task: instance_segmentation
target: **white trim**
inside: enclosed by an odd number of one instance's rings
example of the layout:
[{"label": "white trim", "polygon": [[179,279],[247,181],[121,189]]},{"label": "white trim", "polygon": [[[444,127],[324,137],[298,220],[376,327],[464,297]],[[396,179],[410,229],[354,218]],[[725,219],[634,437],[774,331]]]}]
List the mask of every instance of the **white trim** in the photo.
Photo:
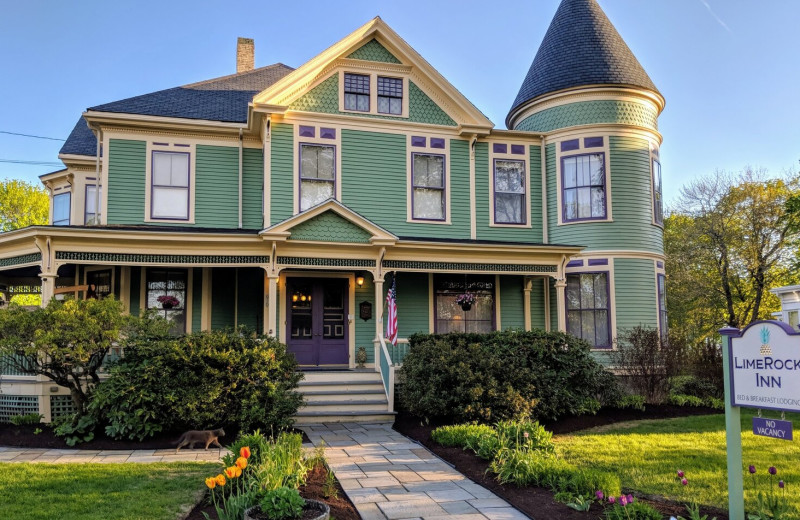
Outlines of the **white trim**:
[{"label": "white trim", "polygon": [[185,312],[185,316],[186,332],[191,334],[193,325],[192,321],[193,311],[193,291],[194,293],[193,275],[194,267],[188,268],[187,281],[187,292],[186,301],[184,306]]},{"label": "white trim", "polygon": [[202,293],[201,320],[201,329],[204,331],[211,331],[211,316],[212,308],[211,304],[212,284],[212,268],[208,267],[203,267],[202,276],[202,285],[201,289]]}]

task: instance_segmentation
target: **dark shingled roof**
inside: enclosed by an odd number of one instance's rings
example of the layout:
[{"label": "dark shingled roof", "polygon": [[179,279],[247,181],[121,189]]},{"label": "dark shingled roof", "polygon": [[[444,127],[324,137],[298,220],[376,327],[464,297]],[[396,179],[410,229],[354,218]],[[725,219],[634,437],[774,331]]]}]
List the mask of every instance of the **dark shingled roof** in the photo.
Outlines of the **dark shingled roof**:
[{"label": "dark shingled roof", "polygon": [[645,88],[660,94],[652,81],[634,55],[595,0],[562,0],[560,5],[547,31],[511,109],[510,113],[523,104],[542,95],[564,89],[585,85],[621,85]]},{"label": "dark shingled roof", "polygon": [[[93,111],[207,120],[225,122],[245,123],[247,119],[248,105],[256,94],[264,90],[295,69],[280,63],[249,71],[133,97],[88,108]],[[81,118],[59,153],[65,154],[96,155],[96,139],[87,126],[85,121]]]}]

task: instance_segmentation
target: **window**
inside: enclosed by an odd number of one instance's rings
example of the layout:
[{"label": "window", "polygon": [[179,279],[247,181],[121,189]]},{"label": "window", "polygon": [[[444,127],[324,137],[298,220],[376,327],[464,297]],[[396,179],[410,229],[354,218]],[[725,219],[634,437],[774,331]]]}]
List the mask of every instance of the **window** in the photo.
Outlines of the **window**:
[{"label": "window", "polygon": [[799,324],[800,326],[800,313],[796,310],[792,310],[787,312],[787,317],[789,326],[796,330],[800,329]]},{"label": "window", "polygon": [[658,292],[659,322],[659,328],[662,341],[666,341],[668,337],[668,331],[667,308],[666,302],[665,279],[665,274],[657,274]]},{"label": "window", "polygon": [[301,144],[300,171],[300,211],[304,211],[330,198],[335,198],[335,147],[329,145]]},{"label": "window", "polygon": [[[184,270],[148,269],[146,273],[147,282],[146,287],[146,304],[148,309],[157,309],[157,313],[172,322],[171,332],[175,334],[184,333],[186,328],[186,314],[185,304],[187,300],[187,272]],[[158,298],[166,295],[176,297],[180,304],[168,309],[164,309]]]},{"label": "window", "polygon": [[190,198],[189,181],[189,154],[182,152],[170,152],[154,151],[152,165],[151,219],[189,220],[189,202]]},{"label": "window", "polygon": [[[495,283],[493,276],[440,275],[435,277],[435,304],[436,310],[435,333],[463,332],[480,333],[490,332],[495,329],[494,316],[494,295]],[[457,296],[468,291],[475,295],[475,303],[466,312],[456,301]]]},{"label": "window", "polygon": [[366,112],[370,112],[370,76],[355,74],[345,74],[344,85],[344,99],[345,109],[349,110]]},{"label": "window", "polygon": [[600,153],[594,153],[562,157],[562,165],[563,221],[602,219],[606,217],[606,204],[604,154]]},{"label": "window", "polygon": [[525,195],[525,161],[497,159],[494,163],[494,222],[502,224],[526,224]]},{"label": "window", "polygon": [[103,299],[112,293],[112,269],[104,269],[102,270],[90,270],[86,272],[86,283],[90,289],[87,293],[87,297],[95,297],[99,299]]},{"label": "window", "polygon": [[[96,196],[98,192],[96,185],[87,185],[85,192],[85,206],[84,225],[91,225],[98,224],[95,220],[97,216],[96,208],[97,200]],[[100,189],[100,194],[101,196],[102,189]]]},{"label": "window", "polygon": [[653,197],[654,219],[655,223],[660,225],[663,224],[663,210],[662,191],[661,168],[660,162],[656,159],[653,159],[652,163],[653,185]]},{"label": "window", "polygon": [[445,220],[445,157],[441,155],[412,153],[412,193],[413,219],[428,220]]},{"label": "window", "polygon": [[70,191],[53,196],[53,220],[52,224],[55,226],[66,226],[70,225],[70,217],[71,195]]},{"label": "window", "polygon": [[591,273],[567,274],[566,298],[567,310],[567,331],[571,334],[587,341],[595,348],[606,348],[611,346],[610,328],[608,272],[595,272]]},{"label": "window", "polygon": [[403,80],[398,78],[378,77],[378,105],[377,107],[378,113],[398,115],[402,114]]}]

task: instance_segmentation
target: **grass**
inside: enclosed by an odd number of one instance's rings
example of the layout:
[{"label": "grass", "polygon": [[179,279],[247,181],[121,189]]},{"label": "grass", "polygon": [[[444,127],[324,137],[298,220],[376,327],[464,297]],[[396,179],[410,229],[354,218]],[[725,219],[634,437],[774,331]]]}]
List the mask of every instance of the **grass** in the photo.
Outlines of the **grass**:
[{"label": "grass", "polygon": [[181,463],[128,464],[55,464],[33,463],[0,463],[0,510],[3,518],[24,518],[30,520],[115,520],[154,519],[175,520],[180,512],[186,512],[194,506],[199,494],[205,489],[204,478],[218,471],[219,464]]},{"label": "grass", "polygon": [[[655,494],[682,501],[694,500],[698,503],[728,509],[724,414],[622,423],[590,430],[572,435],[555,436],[558,452],[569,461],[578,465],[615,473],[621,477],[623,487],[649,494]],[[785,481],[790,504],[800,504],[800,443],[755,436],[752,432],[752,412],[742,409],[743,466],[746,507],[748,511],[754,509],[756,495],[750,475],[746,473],[748,465],[755,464],[759,478],[765,478],[769,466],[775,466],[778,471],[777,477]],[[678,469],[685,471],[689,486],[681,486],[676,475]],[[787,414],[787,420],[798,422],[799,414]],[[792,518],[800,518],[800,510],[795,506]],[[767,480],[759,484],[765,492]]]}]

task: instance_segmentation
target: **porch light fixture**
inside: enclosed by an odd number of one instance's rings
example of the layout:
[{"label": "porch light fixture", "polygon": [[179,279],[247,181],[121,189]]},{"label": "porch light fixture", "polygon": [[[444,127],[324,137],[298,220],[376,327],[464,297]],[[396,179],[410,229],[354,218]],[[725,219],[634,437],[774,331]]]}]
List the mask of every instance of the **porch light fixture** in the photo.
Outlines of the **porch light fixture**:
[{"label": "porch light fixture", "polygon": [[362,276],[357,276],[355,280],[356,284],[360,287],[362,287],[364,283],[364,277]]},{"label": "porch light fixture", "polygon": [[297,302],[299,297],[299,295],[298,293],[294,293],[292,296],[292,300],[293,302]]}]

